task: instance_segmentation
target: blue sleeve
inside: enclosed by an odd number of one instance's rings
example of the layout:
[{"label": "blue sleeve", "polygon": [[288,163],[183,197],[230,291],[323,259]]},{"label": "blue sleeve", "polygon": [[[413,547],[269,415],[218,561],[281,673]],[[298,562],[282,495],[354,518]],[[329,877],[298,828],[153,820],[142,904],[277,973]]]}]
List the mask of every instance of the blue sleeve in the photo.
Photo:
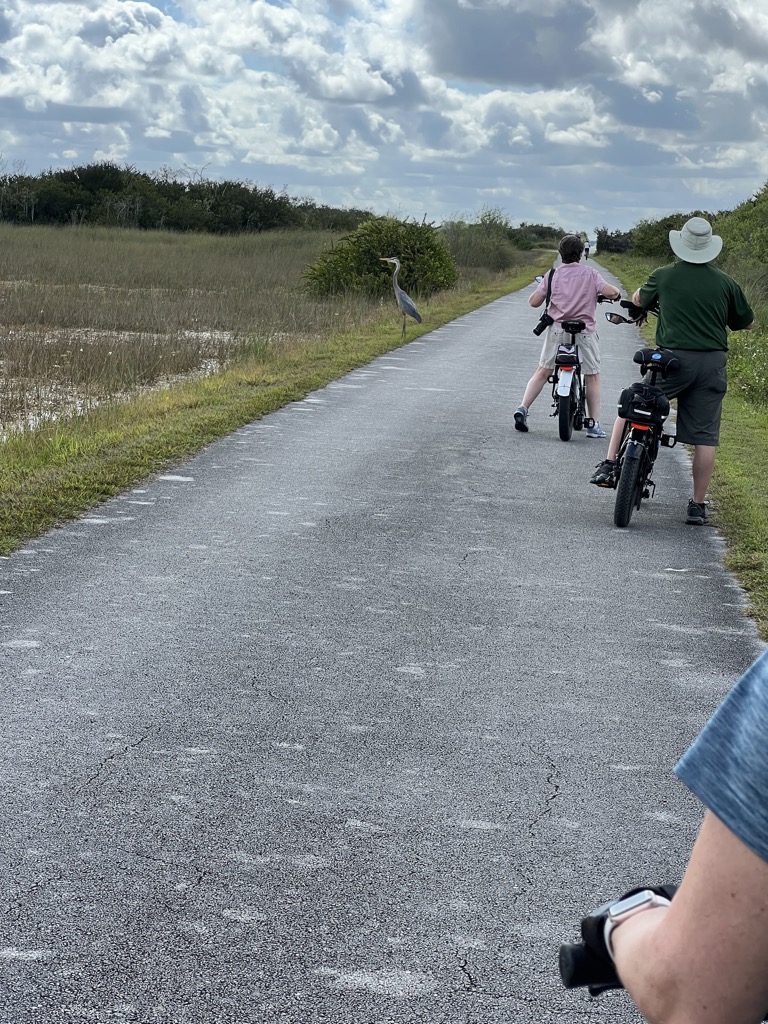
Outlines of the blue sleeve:
[{"label": "blue sleeve", "polygon": [[686,785],[731,831],[764,860],[768,861],[768,650],[748,669],[729,693],[675,768],[676,774]]}]

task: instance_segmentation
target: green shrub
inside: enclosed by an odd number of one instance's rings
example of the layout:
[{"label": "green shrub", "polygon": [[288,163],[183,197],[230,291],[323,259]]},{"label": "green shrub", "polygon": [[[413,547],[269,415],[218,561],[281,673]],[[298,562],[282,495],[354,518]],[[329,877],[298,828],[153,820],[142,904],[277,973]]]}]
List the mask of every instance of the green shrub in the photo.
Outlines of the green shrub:
[{"label": "green shrub", "polygon": [[744,331],[731,333],[729,337],[728,372],[730,390],[737,390],[750,402],[759,406],[768,405],[768,353],[766,349],[765,340],[760,333]]},{"label": "green shrub", "polygon": [[312,295],[320,297],[356,292],[372,296],[385,295],[391,287],[391,267],[380,260],[384,257],[396,257],[401,260],[400,284],[409,294],[427,297],[437,291],[451,287],[459,279],[456,263],[439,232],[431,224],[400,221],[391,217],[378,217],[366,221],[318,258],[303,274],[305,286]]},{"label": "green shrub", "polygon": [[725,251],[731,259],[752,260],[763,264],[768,262],[768,184],[766,184],[747,201],[739,205],[732,211],[719,214],[713,222],[713,228],[723,239]]},{"label": "green shrub", "polygon": [[445,223],[441,229],[441,233],[449,249],[457,264],[462,267],[482,267],[495,272],[501,272],[509,269],[520,262],[519,252],[510,240],[497,234],[490,234],[477,224],[469,224],[459,221]]},{"label": "green shrub", "polygon": [[622,232],[618,230],[611,232],[610,233],[605,226],[596,229],[596,252],[606,254],[608,253],[619,254],[629,253],[632,249],[632,232]]},{"label": "green shrub", "polygon": [[522,222],[519,227],[514,227],[500,208],[485,207],[480,211],[478,222],[468,223],[462,220],[444,222],[440,230],[457,264],[464,268],[481,268],[496,273],[504,272],[528,263],[523,253],[531,251],[535,246],[555,249],[565,232],[560,228]]},{"label": "green shrub", "polygon": [[674,258],[669,242],[669,231],[674,230],[679,230],[687,220],[693,217],[702,217],[712,222],[713,214],[701,211],[693,211],[689,213],[676,213],[654,220],[648,219],[640,221],[632,230],[631,234],[632,240],[631,250],[633,255],[650,258],[665,263],[671,263]]}]

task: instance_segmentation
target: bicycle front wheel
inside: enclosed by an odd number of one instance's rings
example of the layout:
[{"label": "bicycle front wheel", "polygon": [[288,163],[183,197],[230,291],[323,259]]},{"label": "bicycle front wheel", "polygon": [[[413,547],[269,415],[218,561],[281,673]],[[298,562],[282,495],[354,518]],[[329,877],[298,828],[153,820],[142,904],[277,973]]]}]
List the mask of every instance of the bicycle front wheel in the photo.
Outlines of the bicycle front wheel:
[{"label": "bicycle front wheel", "polygon": [[577,392],[578,384],[575,373],[571,383],[571,388],[568,396],[559,396],[558,403],[558,418],[559,436],[562,441],[568,441],[572,438],[574,417],[578,407]]},{"label": "bicycle front wheel", "polygon": [[639,506],[641,498],[640,493],[642,485],[642,470],[644,463],[644,454],[641,448],[636,455],[625,456],[622,465],[617,487],[614,515],[614,522],[617,527],[625,528],[629,525],[634,509]]}]

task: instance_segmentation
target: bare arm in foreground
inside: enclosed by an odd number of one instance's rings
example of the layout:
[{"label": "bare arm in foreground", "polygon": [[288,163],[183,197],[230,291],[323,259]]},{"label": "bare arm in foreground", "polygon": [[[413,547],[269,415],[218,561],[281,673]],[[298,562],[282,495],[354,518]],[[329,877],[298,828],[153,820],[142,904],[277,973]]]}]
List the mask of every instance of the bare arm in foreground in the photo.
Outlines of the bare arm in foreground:
[{"label": "bare arm in foreground", "polygon": [[670,908],[651,909],[626,921],[613,932],[613,946],[618,974],[635,1003],[651,1024],[758,1024],[768,1009],[768,864],[739,839],[712,812],[707,812],[681,885]]}]

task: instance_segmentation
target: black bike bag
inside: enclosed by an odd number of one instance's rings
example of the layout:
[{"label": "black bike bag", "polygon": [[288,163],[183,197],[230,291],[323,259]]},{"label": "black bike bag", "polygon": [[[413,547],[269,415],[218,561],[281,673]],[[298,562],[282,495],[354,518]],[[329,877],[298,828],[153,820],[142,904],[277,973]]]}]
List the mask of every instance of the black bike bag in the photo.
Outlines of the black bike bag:
[{"label": "black bike bag", "polygon": [[572,351],[557,351],[555,358],[555,365],[561,367],[574,367],[579,365],[580,360],[575,349]]},{"label": "black bike bag", "polygon": [[618,415],[622,418],[641,423],[662,425],[670,413],[670,403],[668,398],[656,387],[643,382],[636,382],[621,392],[618,403]]}]

